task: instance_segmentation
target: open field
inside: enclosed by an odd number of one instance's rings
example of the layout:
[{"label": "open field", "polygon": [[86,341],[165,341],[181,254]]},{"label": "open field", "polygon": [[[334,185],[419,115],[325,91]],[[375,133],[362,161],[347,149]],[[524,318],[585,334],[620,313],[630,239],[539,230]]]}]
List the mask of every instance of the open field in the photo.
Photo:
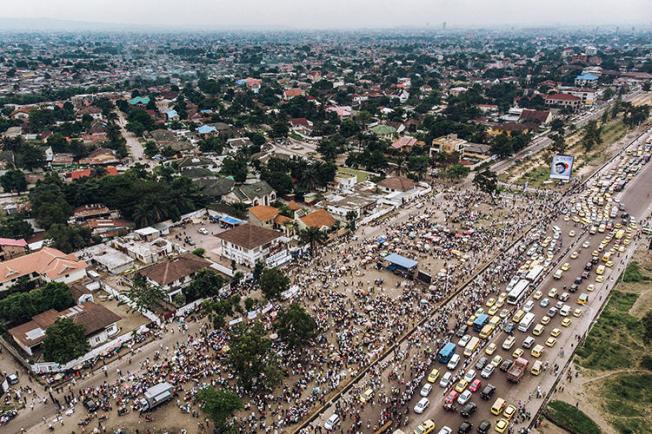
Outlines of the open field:
[{"label": "open field", "polygon": [[547,417],[553,421],[557,425],[574,434],[596,434],[602,432],[595,422],[580,410],[573,406],[563,401],[552,401],[548,406],[545,413]]}]

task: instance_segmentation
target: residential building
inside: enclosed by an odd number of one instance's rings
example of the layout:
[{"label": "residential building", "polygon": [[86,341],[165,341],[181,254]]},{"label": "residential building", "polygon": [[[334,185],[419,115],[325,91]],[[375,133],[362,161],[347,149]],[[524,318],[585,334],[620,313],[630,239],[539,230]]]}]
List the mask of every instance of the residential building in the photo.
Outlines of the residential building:
[{"label": "residential building", "polygon": [[572,110],[576,110],[580,108],[582,104],[582,99],[576,96],[570,94],[562,93],[555,94],[547,95],[544,98],[545,104],[551,106],[555,106],[563,108],[568,108]]},{"label": "residential building", "polygon": [[337,221],[326,209],[319,209],[299,218],[297,221],[300,229],[304,229],[311,228],[317,229],[321,231],[325,231],[333,229],[337,225]]},{"label": "residential building", "polygon": [[242,203],[249,206],[264,205],[268,206],[276,201],[276,193],[268,183],[264,181],[259,181],[249,184],[244,184],[233,188],[233,190],[224,196],[224,201],[227,203]]},{"label": "residential building", "polygon": [[105,343],[119,332],[117,324],[121,317],[105,307],[91,302],[87,302],[62,311],[58,311],[51,309],[35,316],[30,321],[13,328],[8,331],[18,346],[28,355],[33,356],[35,350],[45,339],[47,329],[51,326],[60,318],[66,318],[83,327],[89,346],[93,348]]},{"label": "residential building", "polygon": [[389,177],[382,180],[377,184],[379,188],[383,191],[388,193],[395,192],[407,192],[414,189],[416,187],[416,183],[407,177],[399,176],[394,177]]},{"label": "residential building", "polygon": [[166,292],[170,301],[172,301],[172,297],[181,292],[183,288],[190,283],[197,272],[210,267],[212,263],[205,259],[191,253],[185,253],[175,257],[167,258],[162,261],[140,269],[137,273],[145,278],[150,284],[158,286]]},{"label": "residential building", "polygon": [[31,280],[38,278],[47,282],[53,281],[67,283],[74,282],[83,278],[86,274],[87,265],[84,261],[78,260],[73,254],[66,254],[56,249],[48,247],[45,247],[39,251],[5,261],[0,264],[0,291],[4,291],[14,285],[19,278],[25,277]]},{"label": "residential building", "polygon": [[458,138],[457,134],[450,134],[433,139],[430,151],[431,158],[433,152],[442,152],[447,154],[456,153],[454,152],[460,153],[467,142],[464,139]]},{"label": "residential building", "polygon": [[28,247],[27,243],[24,239],[20,239],[0,238],[0,261],[5,261],[25,255],[28,251]]},{"label": "residential building", "polygon": [[260,261],[270,266],[276,266],[290,259],[285,240],[281,233],[267,228],[261,227],[251,224],[243,224],[216,235],[220,242],[220,247],[218,250],[221,256],[240,265],[244,265],[251,268],[255,267],[256,262]]}]

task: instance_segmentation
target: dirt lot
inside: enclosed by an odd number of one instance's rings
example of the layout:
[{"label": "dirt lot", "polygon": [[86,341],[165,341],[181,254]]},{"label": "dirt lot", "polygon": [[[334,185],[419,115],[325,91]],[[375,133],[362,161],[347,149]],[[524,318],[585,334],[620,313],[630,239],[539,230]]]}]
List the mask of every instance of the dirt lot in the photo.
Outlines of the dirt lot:
[{"label": "dirt lot", "polygon": [[[202,247],[205,251],[205,256],[210,259],[217,261],[219,257],[214,251],[218,246],[219,240],[214,236],[227,230],[217,223],[210,222],[207,217],[195,223],[190,223],[183,226],[175,227],[170,230],[170,234],[164,237],[174,243],[190,251]],[[207,234],[203,234],[199,232],[202,228],[206,229]]]}]

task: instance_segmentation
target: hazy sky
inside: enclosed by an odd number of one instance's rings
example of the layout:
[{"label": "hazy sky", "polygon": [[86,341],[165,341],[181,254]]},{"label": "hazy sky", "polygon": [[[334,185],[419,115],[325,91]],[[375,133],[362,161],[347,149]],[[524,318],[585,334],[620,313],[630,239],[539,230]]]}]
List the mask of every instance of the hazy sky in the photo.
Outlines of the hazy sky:
[{"label": "hazy sky", "polygon": [[194,25],[205,27],[279,26],[301,28],[359,28],[363,27],[426,26],[440,27],[443,21],[447,21],[449,26],[520,24],[652,24],[652,0],[228,0],[21,0],[17,1],[1,0],[0,17],[45,18],[124,24],[147,24],[155,26],[190,27]]}]

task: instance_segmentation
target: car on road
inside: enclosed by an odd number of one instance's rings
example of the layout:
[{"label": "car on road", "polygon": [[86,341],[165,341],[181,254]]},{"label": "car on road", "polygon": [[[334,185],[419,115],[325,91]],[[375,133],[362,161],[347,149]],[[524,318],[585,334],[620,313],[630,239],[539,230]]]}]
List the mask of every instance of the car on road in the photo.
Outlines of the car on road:
[{"label": "car on road", "polygon": [[432,433],[435,429],[436,428],[435,424],[431,419],[427,419],[422,423],[417,426],[414,431],[414,434],[428,434]]},{"label": "car on road", "polygon": [[499,366],[502,362],[503,361],[503,357],[499,355],[495,355],[491,361],[490,364],[495,368]]},{"label": "car on road", "polygon": [[540,319],[541,324],[546,325],[551,321],[551,318],[549,316],[545,315]]},{"label": "car on road", "polygon": [[554,328],[550,333],[551,336],[553,337],[557,337],[561,334],[561,330],[558,328]]},{"label": "car on road", "polygon": [[480,375],[481,375],[481,377],[486,379],[490,378],[493,373],[496,367],[491,364],[489,364],[485,366]]},{"label": "car on road", "polygon": [[561,325],[565,327],[569,327],[572,323],[572,320],[569,318],[565,318],[561,320]]},{"label": "car on road", "polygon": [[516,337],[514,336],[508,336],[503,342],[502,347],[505,351],[510,350],[513,346],[516,340]]},{"label": "car on road", "polygon": [[453,375],[450,371],[446,371],[443,375],[439,382],[440,387],[445,388],[447,388],[450,384],[452,380]]},{"label": "car on road", "polygon": [[530,353],[532,357],[537,358],[541,357],[542,353],[543,355],[544,348],[542,345],[538,344],[533,347]]},{"label": "car on road", "polygon": [[509,315],[509,310],[507,309],[502,309],[498,314],[501,319],[504,319],[508,317]]},{"label": "car on road", "polygon": [[573,312],[573,316],[577,317],[578,318],[582,316],[582,312],[583,312],[581,308],[575,308]]},{"label": "car on road", "polygon": [[430,403],[428,399],[424,397],[420,399],[417,403],[414,408],[414,412],[417,414],[422,414],[429,405]]},{"label": "car on road", "polygon": [[545,345],[549,347],[554,347],[557,342],[557,339],[553,337],[549,337],[545,342]]},{"label": "car on road", "polygon": [[488,434],[491,428],[491,422],[487,420],[482,420],[478,426],[477,431],[480,434]]},{"label": "car on road", "polygon": [[463,421],[458,428],[458,434],[463,434],[470,433],[472,429],[473,425],[469,422],[467,421]]},{"label": "car on road", "polygon": [[450,410],[454,409],[454,406],[456,401],[459,396],[459,392],[453,390],[449,392],[449,393],[444,400],[443,406],[446,410]]},{"label": "car on road", "polygon": [[570,294],[568,292],[564,292],[557,298],[561,301],[559,302],[564,302],[568,300],[570,296]]},{"label": "car on road", "polygon": [[503,361],[502,365],[501,363],[500,370],[503,372],[507,372],[514,362],[512,360],[506,359],[508,360]]},{"label": "car on road", "polygon": [[459,354],[453,354],[447,366],[448,369],[452,370],[456,368],[461,358]]},{"label": "car on road", "polygon": [[496,388],[495,386],[491,384],[487,384],[482,390],[480,395],[482,400],[488,400],[494,395]]},{"label": "car on road", "polygon": [[447,426],[443,426],[437,434],[452,434],[453,430],[449,427]]},{"label": "car on road", "polygon": [[492,342],[485,348],[485,354],[490,355],[491,355],[495,352],[496,348],[496,344]]},{"label": "car on road", "polygon": [[461,405],[465,405],[471,398],[472,397],[472,393],[470,390],[466,390],[462,393],[461,393],[457,399],[457,403]]},{"label": "car on road", "polygon": [[548,295],[549,298],[555,298],[557,296],[558,290],[558,289],[554,287],[550,289],[547,295]]},{"label": "car on road", "polygon": [[436,382],[438,377],[439,377],[439,373],[438,369],[434,368],[429,374],[427,378],[427,381],[430,383],[434,383]]},{"label": "car on road", "polygon": [[474,414],[477,409],[477,405],[473,402],[468,402],[462,409],[460,412],[461,416],[465,417],[469,417]]},{"label": "car on road", "polygon": [[467,383],[470,383],[476,376],[476,371],[473,369],[469,369],[465,374],[463,378]]},{"label": "car on road", "polygon": [[538,336],[542,334],[544,330],[544,326],[541,324],[537,324],[534,328],[532,332],[532,333],[534,336]]},{"label": "car on road", "polygon": [[570,264],[567,262],[566,262],[562,264],[561,269],[563,271],[568,271],[570,268]]},{"label": "car on road", "polygon": [[485,365],[489,362],[489,360],[488,358],[483,356],[483,357],[480,358],[475,365],[475,369],[478,370],[479,370],[483,369]]},{"label": "car on road", "polygon": [[456,334],[457,337],[462,337],[465,335],[468,328],[469,327],[465,324],[463,324],[457,329]]},{"label": "car on road", "polygon": [[523,310],[527,313],[528,313],[533,309],[534,305],[534,301],[532,300],[528,300],[523,307]]},{"label": "car on road", "polygon": [[505,419],[500,418],[496,423],[495,427],[495,431],[502,434],[506,431],[509,425],[509,422]]},{"label": "car on road", "polygon": [[470,341],[471,337],[470,335],[466,334],[458,341],[457,345],[461,347],[465,347],[468,343]]},{"label": "car on road", "polygon": [[481,385],[481,380],[477,379],[474,379],[472,383],[470,385],[468,390],[474,393],[478,391],[480,389]]},{"label": "car on road", "polygon": [[86,409],[88,412],[92,413],[96,412],[99,408],[99,404],[95,401],[89,398],[83,401],[83,405]]},{"label": "car on road", "polygon": [[546,315],[551,318],[554,318],[558,312],[558,310],[556,307],[552,307],[547,311]]},{"label": "car on road", "polygon": [[543,294],[540,290],[537,290],[533,293],[532,298],[536,300],[537,300],[541,298]]},{"label": "car on road", "polygon": [[508,420],[512,420],[511,419],[514,415],[515,414],[517,409],[516,408],[513,404],[508,404],[505,408],[503,412],[503,417]]},{"label": "car on road", "polygon": [[461,393],[465,390],[468,385],[468,382],[464,379],[460,380],[459,380],[457,384],[455,386],[455,390],[456,392]]},{"label": "car on road", "polygon": [[523,355],[524,351],[522,348],[518,348],[512,353],[512,357],[516,359],[521,357]]},{"label": "car on road", "polygon": [[531,348],[534,345],[535,341],[535,339],[531,336],[529,336],[525,338],[522,344],[522,347],[526,349],[527,349]]},{"label": "car on road", "polygon": [[496,299],[494,297],[490,297],[485,303],[487,307],[491,307],[496,303]]},{"label": "car on road", "polygon": [[338,426],[340,422],[340,418],[337,414],[333,414],[328,418],[324,424],[324,428],[327,430],[333,430]]},{"label": "car on road", "polygon": [[566,317],[569,315],[571,307],[567,305],[564,305],[559,311],[559,312],[562,317]]},{"label": "car on road", "polygon": [[546,297],[544,298],[542,298],[539,302],[540,307],[545,308],[550,304],[550,299]]},{"label": "car on road", "polygon": [[576,303],[580,305],[584,305],[587,304],[589,297],[588,299],[588,294],[584,293],[582,293],[578,298],[576,302]]},{"label": "car on road", "polygon": [[510,321],[503,325],[503,331],[508,334],[512,334],[516,326],[516,323]]},{"label": "car on road", "polygon": [[583,249],[584,247],[585,249],[590,247],[590,241],[586,240],[588,241],[585,241],[582,245]]},{"label": "car on road", "polygon": [[570,238],[571,237],[574,237],[576,234],[574,230],[570,230],[568,234]]},{"label": "car on road", "polygon": [[576,259],[579,255],[580,254],[576,251],[573,251],[570,256],[571,259]]},{"label": "car on road", "polygon": [[587,291],[592,292],[595,290],[595,285],[593,284],[589,284],[586,289]]},{"label": "car on road", "polygon": [[428,383],[425,383],[422,387],[420,391],[420,396],[425,397],[426,397],[431,393],[432,389],[432,384]]},{"label": "car on road", "polygon": [[17,374],[18,373],[11,373],[5,376],[8,384],[11,385],[15,385],[19,383],[19,378]]}]

